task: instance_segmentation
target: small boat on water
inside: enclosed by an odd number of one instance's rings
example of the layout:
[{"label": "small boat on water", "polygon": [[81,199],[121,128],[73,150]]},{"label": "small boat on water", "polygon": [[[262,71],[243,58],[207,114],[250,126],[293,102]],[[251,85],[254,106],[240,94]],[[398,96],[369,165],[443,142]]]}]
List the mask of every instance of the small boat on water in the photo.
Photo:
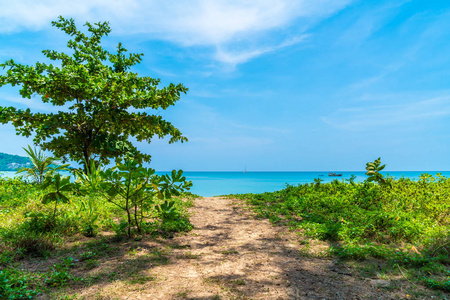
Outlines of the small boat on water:
[{"label": "small boat on water", "polygon": [[342,176],[342,173],[337,174],[339,173],[329,173],[328,176],[338,177]]}]

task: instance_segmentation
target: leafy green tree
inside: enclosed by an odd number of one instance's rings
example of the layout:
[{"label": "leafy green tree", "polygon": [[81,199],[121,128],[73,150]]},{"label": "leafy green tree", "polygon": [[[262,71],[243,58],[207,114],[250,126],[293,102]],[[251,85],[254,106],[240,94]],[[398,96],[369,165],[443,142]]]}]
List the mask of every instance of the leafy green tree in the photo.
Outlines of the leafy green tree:
[{"label": "leafy green tree", "polygon": [[53,152],[55,156],[75,161],[84,165],[84,172],[89,173],[91,161],[106,165],[112,158],[118,158],[129,152],[139,162],[150,162],[150,156],[139,151],[130,140],[132,136],[138,141],[150,142],[155,135],[160,138],[170,136],[169,142],[187,141],[180,131],[160,116],[147,112],[152,110],[165,109],[174,104],[187,89],[181,84],[170,84],[166,87],[160,87],[160,80],[149,77],[140,77],[129,69],[140,62],[143,54],[126,54],[127,50],[119,43],[115,53],[108,52],[101,46],[101,39],[112,31],[108,22],[86,23],[89,36],[78,30],[73,19],[60,18],[51,24],[72,37],[67,44],[71,54],[44,49],[43,54],[51,61],[55,61],[56,65],[38,62],[34,65],[23,65],[10,60],[0,65],[6,72],[0,76],[0,87],[7,84],[20,86],[20,95],[25,98],[29,98],[33,95],[40,95],[42,102],[63,108],[58,113],[35,113],[28,109],[19,109],[12,107],[0,107],[0,123],[10,123],[15,127],[17,134],[29,137],[34,134],[33,142],[43,149]]},{"label": "leafy green tree", "polygon": [[41,150],[33,149],[28,144],[28,149],[23,148],[27,153],[32,164],[30,167],[23,167],[19,169],[16,173],[26,173],[26,176],[30,177],[39,184],[43,182],[45,174],[49,172],[68,170],[67,168],[70,164],[56,165],[60,158],[51,157],[47,157]]}]

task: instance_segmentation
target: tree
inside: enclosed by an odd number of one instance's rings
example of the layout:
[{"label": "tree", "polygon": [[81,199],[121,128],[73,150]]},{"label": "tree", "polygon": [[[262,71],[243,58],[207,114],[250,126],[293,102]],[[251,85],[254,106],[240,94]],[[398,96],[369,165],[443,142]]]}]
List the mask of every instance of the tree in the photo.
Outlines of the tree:
[{"label": "tree", "polygon": [[30,99],[31,95],[39,95],[44,103],[68,108],[57,113],[34,113],[29,109],[22,110],[11,107],[0,107],[0,124],[12,123],[18,135],[29,137],[34,133],[34,143],[43,149],[53,152],[55,156],[75,161],[84,165],[84,172],[89,172],[92,161],[103,164],[109,163],[110,159],[130,154],[139,162],[149,162],[151,156],[141,152],[129,141],[132,136],[138,141],[150,142],[155,135],[160,138],[170,136],[169,143],[187,141],[180,131],[160,116],[142,110],[166,109],[177,101],[182,93],[186,93],[188,89],[181,84],[173,84],[160,88],[160,80],[149,77],[140,77],[128,69],[141,62],[142,53],[125,55],[127,51],[120,42],[114,55],[101,47],[101,39],[112,31],[108,22],[86,23],[90,37],[77,29],[74,20],[60,17],[51,24],[72,37],[66,45],[71,51],[71,55],[53,50],[44,50],[43,54],[50,60],[60,62],[56,65],[38,62],[33,66],[19,64],[10,60],[0,65],[3,69],[7,69],[6,73],[0,76],[0,87],[9,84],[13,86],[20,85],[20,96]]}]

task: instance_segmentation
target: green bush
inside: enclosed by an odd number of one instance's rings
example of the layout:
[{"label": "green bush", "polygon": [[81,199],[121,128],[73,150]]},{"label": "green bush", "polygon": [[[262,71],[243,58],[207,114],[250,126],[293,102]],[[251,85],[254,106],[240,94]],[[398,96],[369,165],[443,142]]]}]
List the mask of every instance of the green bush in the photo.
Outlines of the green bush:
[{"label": "green bush", "polygon": [[329,253],[341,259],[363,260],[371,258],[384,259],[390,268],[396,269],[400,266],[409,270],[415,280],[420,280],[426,273],[426,279],[422,280],[427,286],[446,291],[450,272],[450,203],[450,180],[438,174],[434,176],[423,174],[418,181],[403,178],[396,180],[388,176],[383,176],[378,172],[382,166],[378,160],[368,167],[373,171],[368,172],[371,180],[359,183],[352,181],[333,181],[329,183],[317,182],[297,186],[287,185],[285,189],[271,193],[234,195],[247,201],[260,217],[268,218],[274,224],[287,224],[294,230],[299,230],[308,237],[330,242]]}]

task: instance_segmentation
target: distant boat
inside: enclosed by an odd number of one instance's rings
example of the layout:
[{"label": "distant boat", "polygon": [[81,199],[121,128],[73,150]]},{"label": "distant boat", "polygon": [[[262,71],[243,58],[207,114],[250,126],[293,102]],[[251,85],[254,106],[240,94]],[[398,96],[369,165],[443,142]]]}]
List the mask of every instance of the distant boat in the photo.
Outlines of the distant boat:
[{"label": "distant boat", "polygon": [[244,172],[242,173],[247,173],[246,169],[246,165],[244,168]]},{"label": "distant boat", "polygon": [[338,173],[329,173],[328,176],[338,177],[342,176],[342,173],[336,174]]}]

